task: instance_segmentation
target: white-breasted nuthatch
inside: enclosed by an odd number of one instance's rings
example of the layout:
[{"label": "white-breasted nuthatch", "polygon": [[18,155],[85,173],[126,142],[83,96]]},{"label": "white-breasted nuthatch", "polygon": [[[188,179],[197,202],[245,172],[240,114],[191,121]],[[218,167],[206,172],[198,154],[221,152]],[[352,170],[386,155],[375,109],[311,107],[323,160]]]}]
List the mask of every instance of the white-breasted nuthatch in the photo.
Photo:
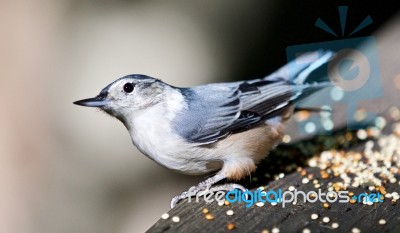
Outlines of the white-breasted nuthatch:
[{"label": "white-breasted nuthatch", "polygon": [[[74,102],[75,104],[90,107],[97,107],[120,120],[126,127],[130,134],[134,145],[144,154],[161,165],[173,170],[187,174],[203,174],[218,171],[215,175],[198,184],[193,192],[209,190],[231,190],[237,188],[246,190],[243,186],[236,184],[212,185],[226,178],[232,180],[238,180],[254,171],[258,162],[265,157],[282,139],[284,132],[284,123],[290,116],[297,102],[307,96],[331,84],[327,79],[308,82],[310,75],[327,63],[333,56],[332,52],[318,51],[323,55],[310,63],[298,64],[292,68],[290,63],[272,74],[262,79],[225,83],[217,83],[185,88],[175,87],[153,78],[143,75],[128,75],[113,82],[107,86],[94,98],[86,99]],[[193,193],[186,192],[174,197],[171,202],[171,208],[180,200]],[[302,59],[309,60],[312,55],[304,55],[292,63]]]}]

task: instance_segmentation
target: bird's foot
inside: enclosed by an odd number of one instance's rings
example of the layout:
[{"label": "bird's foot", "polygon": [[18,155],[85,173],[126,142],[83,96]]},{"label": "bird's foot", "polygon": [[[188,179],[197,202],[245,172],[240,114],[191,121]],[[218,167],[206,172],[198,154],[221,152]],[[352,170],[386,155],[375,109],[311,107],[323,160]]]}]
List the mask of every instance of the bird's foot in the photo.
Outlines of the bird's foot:
[{"label": "bird's foot", "polygon": [[206,193],[212,193],[220,191],[224,191],[226,192],[238,189],[244,192],[248,190],[244,186],[237,184],[231,183],[219,185],[212,187],[212,183],[205,181],[206,182],[201,182],[198,186],[194,186],[192,187],[187,191],[185,191],[180,194],[175,196],[171,201],[171,208],[174,208],[179,201],[193,196],[202,196]]}]

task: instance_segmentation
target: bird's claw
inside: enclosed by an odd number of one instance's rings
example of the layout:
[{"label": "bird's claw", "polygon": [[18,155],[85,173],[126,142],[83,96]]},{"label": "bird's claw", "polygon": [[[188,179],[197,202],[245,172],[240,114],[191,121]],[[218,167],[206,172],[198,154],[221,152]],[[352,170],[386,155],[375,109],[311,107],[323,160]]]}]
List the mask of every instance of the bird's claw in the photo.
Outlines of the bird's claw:
[{"label": "bird's claw", "polygon": [[[206,185],[202,183],[197,186],[192,187],[187,191],[182,192],[181,194],[177,195],[173,198],[172,199],[170,204],[171,208],[174,208],[179,201],[185,199],[189,197],[198,195],[200,196],[204,195],[205,192],[209,192],[213,193],[219,191],[226,191],[226,192],[238,189],[244,192],[248,190],[244,186],[237,184],[231,183],[220,185],[216,185],[218,186],[211,187],[211,185]],[[246,199],[248,195],[246,193]],[[199,192],[204,192],[202,193]]]}]

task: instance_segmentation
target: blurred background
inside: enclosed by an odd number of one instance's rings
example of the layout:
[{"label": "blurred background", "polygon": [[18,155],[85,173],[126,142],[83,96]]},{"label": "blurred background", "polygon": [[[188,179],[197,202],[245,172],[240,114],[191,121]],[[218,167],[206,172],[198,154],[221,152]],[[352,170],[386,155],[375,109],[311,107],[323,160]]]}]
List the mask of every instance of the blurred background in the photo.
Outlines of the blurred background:
[{"label": "blurred background", "polygon": [[[204,177],[190,177],[169,171],[142,155],[132,144],[127,131],[120,122],[97,111],[72,105],[72,101],[95,96],[104,87],[118,77],[133,73],[147,74],[177,86],[190,86],[216,81],[230,81],[263,77],[286,63],[286,47],[292,45],[333,40],[331,35],[313,25],[319,16],[336,32],[340,31],[337,6],[349,5],[347,27],[354,28],[369,14],[374,23],[358,33],[362,36],[375,35],[378,41],[378,56],[383,62],[399,60],[400,56],[395,48],[399,48],[400,34],[399,3],[387,1],[365,1],[350,4],[345,1],[233,1],[225,0],[187,1],[69,0],[49,1],[43,0],[7,1],[1,0],[0,7],[1,90],[0,95],[0,232],[78,233],[82,232],[143,232],[159,219],[161,214],[169,210],[169,202],[172,197],[200,181]],[[400,75],[396,78],[400,90]]]}]

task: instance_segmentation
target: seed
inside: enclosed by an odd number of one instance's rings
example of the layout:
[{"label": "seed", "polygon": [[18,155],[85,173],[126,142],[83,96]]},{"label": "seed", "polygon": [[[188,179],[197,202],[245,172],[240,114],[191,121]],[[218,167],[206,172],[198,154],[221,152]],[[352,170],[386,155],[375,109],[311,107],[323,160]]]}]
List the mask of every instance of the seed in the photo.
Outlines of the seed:
[{"label": "seed", "polygon": [[355,204],[356,203],[356,199],[352,199],[354,198],[350,199],[350,201],[348,201],[352,204]]},{"label": "seed", "polygon": [[209,213],[209,210],[206,208],[205,208],[201,211],[205,214]]},{"label": "seed", "polygon": [[347,194],[351,197],[354,196],[354,192],[350,192]]},{"label": "seed", "polygon": [[259,207],[265,206],[264,205],[264,203],[262,202],[258,202],[255,204]]},{"label": "seed", "polygon": [[227,229],[230,230],[234,230],[236,228],[235,224],[231,223],[228,223],[227,225]]},{"label": "seed", "polygon": [[178,221],[179,223],[180,219],[178,216],[173,216],[172,219],[172,221],[177,223]]},{"label": "seed", "polygon": [[330,222],[330,218],[329,217],[325,217],[321,220],[325,223],[329,223]]},{"label": "seed", "polygon": [[318,219],[318,214],[315,214],[315,213],[311,215],[311,219],[315,220]]},{"label": "seed", "polygon": [[205,215],[205,218],[208,220],[213,220],[214,218],[214,216],[213,215],[208,213],[208,214]]},{"label": "seed", "polygon": [[224,205],[229,206],[230,204],[230,202],[226,200],[224,201]]},{"label": "seed", "polygon": [[302,232],[303,233],[311,233],[311,230],[307,228],[304,228]]},{"label": "seed", "polygon": [[379,224],[383,225],[386,224],[386,220],[384,219],[380,219],[379,222]]},{"label": "seed", "polygon": [[279,233],[280,232],[279,228],[275,227],[274,227],[271,232],[274,233]]},{"label": "seed", "polygon": [[323,203],[323,207],[327,209],[331,208],[330,207],[329,203]]},{"label": "seed", "polygon": [[231,210],[229,210],[225,213],[230,216],[234,214],[235,213]]},{"label": "seed", "polygon": [[302,175],[300,176],[306,176],[307,175],[307,171],[306,170],[302,170],[300,174]]},{"label": "seed", "polygon": [[295,189],[295,187],[293,186],[291,186],[287,189],[290,191],[294,191]]},{"label": "seed", "polygon": [[332,228],[336,229],[337,228],[339,227],[339,224],[337,223],[332,223]]},{"label": "seed", "polygon": [[168,219],[169,218],[169,214],[167,213],[165,213],[161,215],[161,218],[164,219]]},{"label": "seed", "polygon": [[305,184],[309,183],[309,179],[307,178],[303,178],[302,181],[303,184]]},{"label": "seed", "polygon": [[352,228],[352,233],[361,233],[361,230],[358,228]]},{"label": "seed", "polygon": [[266,229],[265,229],[260,232],[262,233],[268,233],[270,232]]}]

